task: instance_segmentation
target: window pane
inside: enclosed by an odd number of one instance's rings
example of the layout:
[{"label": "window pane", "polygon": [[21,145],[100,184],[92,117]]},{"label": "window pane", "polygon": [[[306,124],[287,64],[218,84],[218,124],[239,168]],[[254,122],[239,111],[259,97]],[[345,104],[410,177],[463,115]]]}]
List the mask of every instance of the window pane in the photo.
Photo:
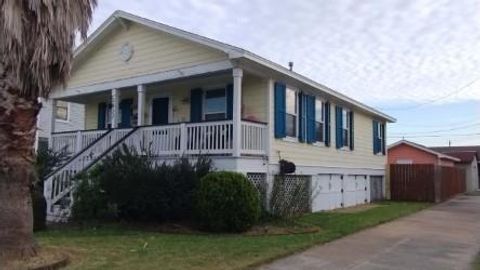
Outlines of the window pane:
[{"label": "window pane", "polygon": [[297,113],[296,107],[297,105],[297,98],[296,93],[294,90],[287,88],[286,93],[286,112],[290,114],[296,115]]},{"label": "window pane", "polygon": [[343,146],[348,146],[349,144],[349,131],[345,129],[343,129],[342,140],[343,138]]},{"label": "window pane", "polygon": [[323,122],[324,118],[323,108],[323,104],[321,100],[316,99],[315,108],[315,120],[318,122]]},{"label": "window pane", "polygon": [[349,113],[345,110],[343,110],[342,113],[343,118],[342,125],[343,123],[343,128],[348,129],[349,127],[349,119],[350,121],[349,117]]},{"label": "window pane", "polygon": [[290,137],[296,137],[296,115],[286,114],[286,135]]},{"label": "window pane", "polygon": [[315,131],[316,135],[316,141],[323,142],[324,140],[324,127],[323,123],[317,122],[316,123]]},{"label": "window pane", "polygon": [[205,114],[205,120],[209,121],[214,120],[222,120],[226,119],[226,117],[225,113],[213,113],[211,114]]},{"label": "window pane", "polygon": [[225,113],[226,111],[226,103],[225,90],[223,89],[219,89],[221,90],[217,90],[207,91],[205,95],[205,112],[206,114],[213,113]]},{"label": "window pane", "polygon": [[68,120],[68,103],[64,101],[57,101],[55,114],[56,118],[57,119],[64,120]]}]

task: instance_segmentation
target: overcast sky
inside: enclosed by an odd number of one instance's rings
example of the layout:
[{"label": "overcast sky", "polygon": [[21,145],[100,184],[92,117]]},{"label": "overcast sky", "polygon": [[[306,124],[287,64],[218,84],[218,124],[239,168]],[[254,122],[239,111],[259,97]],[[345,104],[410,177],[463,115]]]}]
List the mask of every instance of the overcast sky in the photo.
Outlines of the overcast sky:
[{"label": "overcast sky", "polygon": [[288,61],[294,61],[294,70],[334,89],[381,110],[399,120],[389,127],[389,144],[403,136],[413,141],[429,145],[446,145],[450,139],[453,145],[480,144],[480,0],[379,0],[375,1],[345,0],[294,0],[290,1],[268,0],[255,1],[249,0],[188,0],[134,1],[100,0],[94,15],[93,30],[101,24],[112,12],[119,9],[246,49],[278,63],[287,65]]}]

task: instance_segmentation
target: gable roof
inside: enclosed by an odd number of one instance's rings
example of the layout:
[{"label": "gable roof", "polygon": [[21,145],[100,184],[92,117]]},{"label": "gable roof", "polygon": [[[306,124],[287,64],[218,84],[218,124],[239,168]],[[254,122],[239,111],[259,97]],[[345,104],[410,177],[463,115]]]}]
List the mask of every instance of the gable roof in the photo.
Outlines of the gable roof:
[{"label": "gable roof", "polygon": [[246,50],[209,38],[154,21],[123,11],[117,10],[90,35],[85,42],[78,47],[74,53],[76,64],[84,59],[92,49],[112,31],[118,27],[128,27],[128,21],[140,24],[158,31],[165,32],[178,37],[212,48],[219,50],[227,54],[230,59],[247,59],[267,68],[275,71],[287,77],[300,82],[313,88],[322,91],[331,96],[337,99],[348,103],[368,113],[373,115],[382,120],[395,123],[396,119],[373,108],[355,100],[328,87],[290,70],[283,66],[266,59]]},{"label": "gable roof", "polygon": [[477,157],[477,153],[473,151],[461,151],[459,152],[444,152],[444,154],[458,158],[463,163],[471,163]]},{"label": "gable roof", "polygon": [[447,159],[456,162],[460,162],[461,160],[459,158],[441,153],[428,148],[428,147],[409,141],[405,140],[401,140],[388,146],[388,150],[397,147],[401,145],[407,145],[427,153],[437,156],[437,158],[442,159]]}]

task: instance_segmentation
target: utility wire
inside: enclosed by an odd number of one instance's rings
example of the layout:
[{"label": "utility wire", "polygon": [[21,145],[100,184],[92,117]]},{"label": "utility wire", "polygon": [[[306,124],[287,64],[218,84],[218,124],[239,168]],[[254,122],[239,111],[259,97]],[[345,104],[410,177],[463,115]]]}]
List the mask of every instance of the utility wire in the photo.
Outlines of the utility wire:
[{"label": "utility wire", "polygon": [[465,125],[453,128],[437,130],[429,131],[410,132],[396,133],[393,132],[390,134],[395,135],[400,135],[398,136],[404,135],[423,134],[424,134],[443,132],[458,130],[473,127],[480,126],[480,123],[476,123],[474,124]]},{"label": "utility wire", "polygon": [[480,77],[477,77],[477,78],[473,80],[459,88],[458,88],[451,92],[445,95],[438,98],[414,105],[412,106],[400,108],[379,108],[377,109],[383,110],[398,111],[402,111],[416,109],[444,99],[459,93],[463,91],[476,82],[480,80]]},{"label": "utility wire", "polygon": [[387,136],[390,138],[433,138],[452,137],[475,137],[480,136],[480,133],[467,133],[463,134],[446,134],[428,135],[416,135],[408,136],[410,135],[400,136]]}]

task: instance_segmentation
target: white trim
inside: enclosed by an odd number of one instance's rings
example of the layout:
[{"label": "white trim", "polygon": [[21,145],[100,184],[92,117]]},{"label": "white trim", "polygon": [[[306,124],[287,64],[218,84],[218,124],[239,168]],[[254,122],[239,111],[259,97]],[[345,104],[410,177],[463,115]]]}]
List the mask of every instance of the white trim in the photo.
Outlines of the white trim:
[{"label": "white trim", "polygon": [[168,98],[168,124],[172,124],[173,122],[173,112],[172,101],[172,97],[171,93],[167,93],[166,92],[162,93],[158,93],[151,95],[150,94],[148,99],[149,109],[149,119],[150,125],[153,125],[153,100],[157,98]]},{"label": "white trim", "polygon": [[216,62],[171,70],[145,75],[140,75],[118,80],[98,83],[70,88],[63,90],[60,88],[56,88],[52,94],[52,98],[63,98],[76,96],[105,91],[110,91],[108,89],[129,87],[141,84],[146,84],[176,79],[181,78],[185,78],[205,74],[223,71],[226,71],[232,68],[231,61],[226,60]]},{"label": "white trim", "polygon": [[273,149],[273,141],[275,137],[274,134],[274,84],[275,84],[273,79],[269,79],[268,81],[267,102],[267,126],[268,130],[267,143],[266,153],[269,161],[271,157]]}]

